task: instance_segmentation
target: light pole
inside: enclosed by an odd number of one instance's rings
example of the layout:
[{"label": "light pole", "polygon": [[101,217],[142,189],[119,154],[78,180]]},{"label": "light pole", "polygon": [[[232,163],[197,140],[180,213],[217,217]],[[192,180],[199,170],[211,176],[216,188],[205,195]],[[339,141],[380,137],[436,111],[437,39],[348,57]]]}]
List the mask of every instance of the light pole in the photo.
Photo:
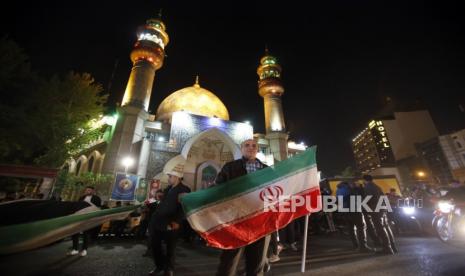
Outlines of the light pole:
[{"label": "light pole", "polygon": [[127,174],[127,171],[128,167],[132,166],[134,163],[134,159],[132,157],[128,156],[122,159],[122,163],[125,168],[125,174]]}]

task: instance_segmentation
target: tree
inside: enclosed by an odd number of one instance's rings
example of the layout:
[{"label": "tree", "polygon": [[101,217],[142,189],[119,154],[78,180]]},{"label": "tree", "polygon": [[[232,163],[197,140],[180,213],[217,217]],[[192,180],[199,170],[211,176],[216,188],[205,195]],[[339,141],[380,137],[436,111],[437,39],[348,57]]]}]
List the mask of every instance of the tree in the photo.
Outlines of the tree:
[{"label": "tree", "polygon": [[[37,105],[35,107],[37,116],[33,116],[30,122],[42,126],[35,129],[38,141],[43,151],[35,160],[36,163],[55,167],[59,166],[74,153],[78,152],[84,148],[81,148],[102,135],[102,129],[94,127],[103,114],[104,106],[107,96],[101,94],[102,90],[101,85],[95,84],[93,78],[88,74],[78,74],[70,72],[63,80],[55,76],[49,81],[44,83],[38,91],[36,98]],[[45,124],[41,124],[41,122],[48,122]]]},{"label": "tree", "polygon": [[81,196],[83,191],[86,186],[93,186],[99,196],[103,199],[108,199],[110,196],[110,192],[108,188],[114,181],[114,174],[96,174],[89,172],[77,176],[70,174],[65,170],[61,170],[58,176],[57,181],[55,185],[55,189],[54,193],[61,196],[65,200],[77,200]]},{"label": "tree", "polygon": [[0,162],[24,164],[36,164],[48,167],[59,167],[72,155],[82,150],[84,146],[101,135],[103,130],[94,126],[103,113],[107,96],[102,93],[102,85],[95,83],[90,74],[69,72],[64,78],[56,75],[47,81],[38,77],[30,71],[26,56],[18,46],[10,40],[4,38],[0,43],[0,92],[7,97],[0,107],[1,112],[0,127]]},{"label": "tree", "polygon": [[28,126],[24,124],[28,115],[27,108],[30,104],[25,104],[30,100],[31,92],[38,83],[38,78],[30,69],[30,65],[27,56],[21,48],[13,41],[4,36],[0,41],[0,96],[2,97],[0,103],[0,161],[7,161],[10,163],[20,163],[16,159],[27,159],[32,154],[28,151],[34,148],[33,144],[24,147],[28,142],[29,138],[27,138],[28,130]]}]

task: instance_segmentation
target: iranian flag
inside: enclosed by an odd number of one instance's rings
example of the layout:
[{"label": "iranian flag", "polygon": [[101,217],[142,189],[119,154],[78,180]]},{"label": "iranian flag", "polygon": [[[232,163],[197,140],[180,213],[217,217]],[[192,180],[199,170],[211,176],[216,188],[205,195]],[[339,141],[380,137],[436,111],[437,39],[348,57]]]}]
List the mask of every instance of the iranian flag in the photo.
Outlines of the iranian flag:
[{"label": "iranian flag", "polygon": [[247,245],[285,226],[295,219],[317,210],[321,206],[318,202],[320,193],[315,154],[316,147],[311,147],[304,152],[296,155],[275,165],[235,179],[207,189],[184,195],[181,200],[187,218],[192,228],[196,231],[208,242],[209,246],[225,249],[233,249]]}]

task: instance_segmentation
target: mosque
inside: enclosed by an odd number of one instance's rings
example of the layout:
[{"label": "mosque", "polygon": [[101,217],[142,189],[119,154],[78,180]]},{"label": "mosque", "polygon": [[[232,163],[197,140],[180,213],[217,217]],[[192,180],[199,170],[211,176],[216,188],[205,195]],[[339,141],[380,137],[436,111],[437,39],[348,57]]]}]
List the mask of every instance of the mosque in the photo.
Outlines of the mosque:
[{"label": "mosque", "polygon": [[[162,68],[165,55],[165,48],[170,41],[164,24],[160,18],[146,20],[146,24],[138,28],[137,40],[130,55],[133,65],[121,105],[114,116],[104,118],[108,128],[102,138],[88,146],[86,150],[67,162],[69,172],[78,175],[85,172],[108,173],[124,172],[136,175],[146,183],[155,178],[165,181],[164,172],[169,167],[181,162],[184,164],[184,183],[190,186],[193,191],[204,188],[212,183],[222,166],[227,162],[241,157],[240,142],[252,138],[258,142],[259,150],[257,157],[267,164],[271,165],[292,155],[305,150],[306,146],[288,140],[288,134],[286,130],[281,98],[284,92],[281,76],[281,68],[276,59],[267,52],[261,59],[257,69],[258,79],[258,92],[264,101],[266,134],[254,133],[252,125],[242,122],[231,121],[228,110],[223,102],[212,92],[201,86],[198,77],[193,85],[174,92],[161,102],[155,114],[149,114],[148,109],[156,72]],[[135,163],[131,166],[121,162],[129,157]]]}]

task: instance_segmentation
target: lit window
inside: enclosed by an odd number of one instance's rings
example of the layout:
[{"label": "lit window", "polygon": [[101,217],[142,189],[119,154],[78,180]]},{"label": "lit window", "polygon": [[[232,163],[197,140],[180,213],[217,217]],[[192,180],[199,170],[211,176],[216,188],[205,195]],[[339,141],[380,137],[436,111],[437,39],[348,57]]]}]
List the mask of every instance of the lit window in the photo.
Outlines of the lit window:
[{"label": "lit window", "polygon": [[157,36],[157,35],[149,33],[141,33],[138,38],[139,42],[141,40],[151,41],[157,44],[158,44],[163,50],[165,46],[162,39]]}]

